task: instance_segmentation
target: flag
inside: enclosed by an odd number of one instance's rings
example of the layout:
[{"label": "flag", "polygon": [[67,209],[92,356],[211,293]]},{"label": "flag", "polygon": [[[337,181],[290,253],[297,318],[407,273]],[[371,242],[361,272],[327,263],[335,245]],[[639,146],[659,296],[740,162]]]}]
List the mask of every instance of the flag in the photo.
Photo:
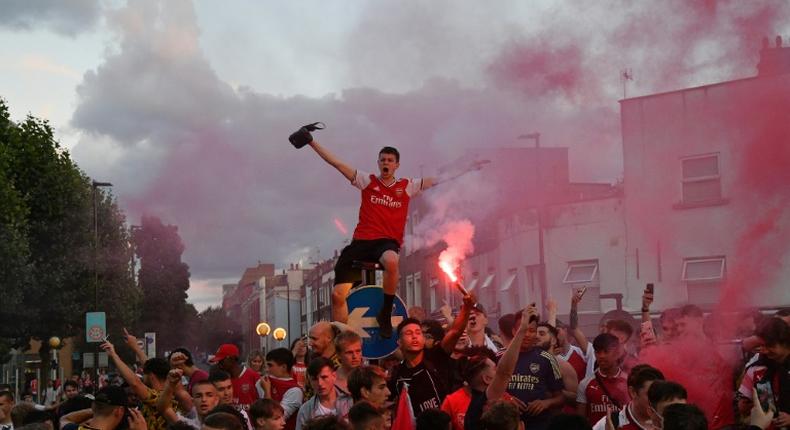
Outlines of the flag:
[{"label": "flag", "polygon": [[415,418],[408,392],[408,385],[404,383],[399,398],[391,430],[415,430]]}]

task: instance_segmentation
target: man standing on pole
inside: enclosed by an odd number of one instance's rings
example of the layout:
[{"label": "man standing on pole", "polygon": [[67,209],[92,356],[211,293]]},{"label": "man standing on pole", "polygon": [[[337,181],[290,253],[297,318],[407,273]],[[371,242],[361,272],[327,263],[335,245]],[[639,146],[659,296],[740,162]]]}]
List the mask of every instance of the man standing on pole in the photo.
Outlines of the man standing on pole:
[{"label": "man standing on pole", "polygon": [[[344,248],[335,266],[335,284],[332,296],[332,320],[344,323],[348,321],[348,309],[346,299],[354,282],[360,279],[360,271],[352,267],[353,261],[378,261],[384,269],[383,283],[384,297],[383,305],[376,317],[381,338],[390,338],[392,334],[391,314],[399,277],[399,251],[402,244],[410,198],[440,182],[438,178],[400,179],[394,175],[399,167],[400,155],[397,149],[388,146],[381,149],[378,155],[378,175],[360,171],[345,164],[312,138],[309,132],[319,128],[314,125],[302,128],[291,136],[290,140],[296,148],[309,144],[322,159],[335,168],[361,192],[362,199],[359,212],[359,219],[350,244]],[[482,163],[473,164],[458,175],[475,168],[479,169]]]}]

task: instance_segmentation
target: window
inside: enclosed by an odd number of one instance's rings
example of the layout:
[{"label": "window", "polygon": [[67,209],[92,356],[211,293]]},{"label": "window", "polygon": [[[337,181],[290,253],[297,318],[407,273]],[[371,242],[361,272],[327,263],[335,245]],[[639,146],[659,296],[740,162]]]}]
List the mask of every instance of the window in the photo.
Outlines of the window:
[{"label": "window", "polygon": [[411,306],[422,306],[422,299],[421,276],[421,272],[418,272],[413,275],[413,289],[414,289],[413,293],[414,301]]},{"label": "window", "polygon": [[[563,283],[568,284],[575,285],[575,288],[586,287],[586,293],[579,304],[578,311],[600,312],[600,290],[598,264],[598,260],[585,260],[583,261],[573,261],[568,263]],[[585,284],[583,285],[576,285],[577,284]]]},{"label": "window", "polygon": [[497,299],[497,303],[501,303],[502,310],[507,313],[516,311],[521,308],[520,304],[522,294],[518,286],[517,270],[514,268],[509,270],[505,280],[500,287],[500,295]]},{"label": "window", "polygon": [[563,283],[569,284],[582,283],[591,283],[597,281],[598,269],[598,263],[596,259],[587,261],[569,262],[563,281]]},{"label": "window", "polygon": [[719,158],[718,154],[703,155],[685,158],[681,160],[682,166],[682,204],[695,204],[718,201],[722,199],[720,170],[719,169]]},{"label": "window", "polygon": [[481,286],[481,289],[485,289],[490,287],[493,282],[495,275],[496,274],[489,274],[484,281]]},{"label": "window", "polygon": [[684,260],[681,279],[686,283],[688,297],[688,301],[692,303],[703,304],[713,304],[719,302],[721,284],[725,277],[726,259],[723,255],[714,257],[690,258]]},{"label": "window", "polygon": [[683,265],[682,280],[686,282],[717,282],[724,279],[725,261],[725,257],[721,256],[717,257],[695,258],[685,259]]},{"label": "window", "polygon": [[408,275],[406,278],[406,304],[407,308],[411,306],[414,300],[414,288],[413,275]]},{"label": "window", "polygon": [[429,285],[430,295],[430,307],[429,311],[433,311],[437,309],[438,295],[437,289],[439,288],[439,281],[436,277],[431,277]]},{"label": "window", "polygon": [[510,290],[515,283],[515,281],[517,274],[515,269],[510,269],[507,277],[500,289],[501,292],[506,292]]}]

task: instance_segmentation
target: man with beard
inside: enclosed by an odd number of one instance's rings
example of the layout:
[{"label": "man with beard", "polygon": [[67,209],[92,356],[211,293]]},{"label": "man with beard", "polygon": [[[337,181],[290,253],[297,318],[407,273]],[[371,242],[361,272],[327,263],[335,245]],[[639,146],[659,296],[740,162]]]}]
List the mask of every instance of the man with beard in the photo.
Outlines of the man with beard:
[{"label": "man with beard", "polygon": [[572,365],[560,357],[557,353],[557,344],[558,330],[554,328],[551,324],[543,322],[537,325],[537,335],[538,347],[554,355],[560,368],[564,387],[563,392],[565,399],[565,406],[564,411],[571,413],[575,412],[575,402],[579,381],[576,371]]}]

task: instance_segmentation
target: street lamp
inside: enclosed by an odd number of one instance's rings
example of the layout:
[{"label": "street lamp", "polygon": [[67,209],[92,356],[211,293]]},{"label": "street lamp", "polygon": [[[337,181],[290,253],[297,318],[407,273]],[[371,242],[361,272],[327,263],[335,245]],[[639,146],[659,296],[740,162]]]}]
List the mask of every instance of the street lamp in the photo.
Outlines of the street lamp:
[{"label": "street lamp", "polygon": [[263,337],[267,336],[270,332],[271,328],[269,324],[265,322],[260,322],[256,327],[256,332],[259,336]]},{"label": "street lamp", "polygon": [[546,272],[544,244],[543,217],[544,200],[543,195],[544,191],[541,187],[542,182],[541,169],[540,132],[533,132],[531,133],[519,135],[517,139],[531,139],[535,141],[535,147],[536,151],[535,160],[535,165],[534,186],[537,193],[537,218],[539,262],[539,283],[541,299],[541,307],[544,314],[545,314],[547,298]]},{"label": "street lamp", "polygon": [[98,235],[97,190],[100,187],[112,187],[113,185],[108,182],[101,182],[93,180],[92,182],[93,204],[94,226],[94,301],[95,311],[99,311],[98,300]]},{"label": "street lamp", "polygon": [[286,338],[287,334],[287,332],[284,328],[280,327],[276,328],[272,333],[273,338],[278,341],[282,341]]}]

